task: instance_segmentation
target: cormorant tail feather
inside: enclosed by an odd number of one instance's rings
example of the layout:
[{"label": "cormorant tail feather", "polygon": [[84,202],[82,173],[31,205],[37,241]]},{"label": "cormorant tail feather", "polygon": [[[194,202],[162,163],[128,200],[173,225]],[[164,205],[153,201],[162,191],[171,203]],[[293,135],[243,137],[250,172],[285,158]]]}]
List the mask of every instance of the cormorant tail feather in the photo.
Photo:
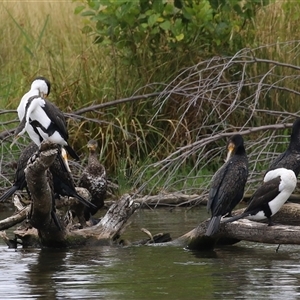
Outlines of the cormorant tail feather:
[{"label": "cormorant tail feather", "polygon": [[13,195],[19,188],[19,187],[15,185],[13,186],[4,193],[0,198],[0,202],[4,201],[5,200],[9,197]]},{"label": "cormorant tail feather", "polygon": [[206,236],[211,236],[219,230],[221,218],[222,216],[220,215],[218,216],[213,216],[209,222],[205,235]]}]

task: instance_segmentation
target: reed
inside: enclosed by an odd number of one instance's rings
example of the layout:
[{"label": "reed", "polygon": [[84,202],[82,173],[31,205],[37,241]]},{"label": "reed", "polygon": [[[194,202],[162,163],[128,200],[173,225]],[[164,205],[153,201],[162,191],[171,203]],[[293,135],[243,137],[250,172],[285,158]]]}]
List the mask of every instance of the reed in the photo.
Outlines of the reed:
[{"label": "reed", "polygon": [[[130,96],[136,93],[140,94],[159,91],[170,82],[174,83],[173,87],[182,79],[178,75],[183,68],[197,63],[205,58],[191,55],[198,47],[193,43],[190,54],[181,57],[167,49],[161,56],[161,60],[154,62],[146,58],[141,66],[129,65],[113,52],[113,48],[107,48],[93,43],[94,36],[81,32],[85,25],[94,25],[87,19],[73,13],[79,2],[63,1],[32,1],[20,2],[1,1],[0,6],[0,63],[1,69],[0,92],[0,104],[2,109],[16,109],[21,96],[27,91],[33,78],[39,75],[49,78],[53,87],[49,98],[68,114],[87,106]],[[219,128],[230,125],[234,128],[243,127],[249,116],[247,109],[242,104],[238,113],[231,115],[227,124],[218,121],[221,116],[212,114],[210,104],[205,97],[209,97],[209,91],[186,109],[190,96],[189,92],[180,93],[169,102],[160,97],[161,102],[148,99],[111,106],[105,109],[90,112],[79,118],[69,118],[70,143],[83,157],[86,153],[85,143],[92,137],[101,141],[101,158],[112,176],[130,187],[142,172],[144,177],[138,182],[144,182],[156,172],[148,168],[144,173],[143,166],[153,164],[161,160],[180,147],[191,144],[200,137],[198,127],[203,124],[201,134],[205,136],[215,133],[211,125],[216,123]],[[254,47],[273,43],[273,47],[263,47],[257,50],[256,54],[269,59],[300,65],[299,50],[295,47],[296,43],[280,46],[280,42],[299,39],[297,22],[300,11],[300,3],[292,1],[276,1],[260,11],[244,36],[245,46]],[[162,180],[168,180],[170,173],[174,178],[170,181],[164,181],[161,185],[165,190],[172,185],[179,189],[199,184],[197,175],[210,173],[217,168],[219,162],[215,162],[216,152],[212,152],[210,157],[206,156],[205,169],[194,170],[194,164],[200,162],[195,153],[192,157],[181,162],[180,167],[162,176]],[[271,93],[261,101],[260,108],[279,110],[298,111],[298,96],[290,94],[288,98],[283,92]],[[290,69],[286,69],[285,79],[277,83],[281,85],[295,90],[298,82],[297,71]],[[269,65],[259,64],[247,68],[247,75],[252,78],[269,71]],[[263,118],[257,118],[251,125],[262,125],[258,122],[272,123],[274,119],[271,115]],[[15,120],[16,114],[0,114],[1,123]],[[235,95],[229,95],[219,113],[224,113]],[[282,69],[275,68],[270,83],[277,76],[282,76]],[[183,84],[197,86],[199,78],[191,76],[191,81]],[[5,123],[4,129],[12,128],[18,123]],[[225,82],[235,79],[231,74],[226,74]],[[242,96],[247,98],[252,91],[245,89]],[[209,158],[213,163],[213,169],[209,169],[208,162]],[[223,140],[217,145],[221,150],[224,145]],[[207,151],[211,151],[216,145],[212,145]],[[207,53],[208,57],[213,57],[213,53]],[[231,73],[238,74],[238,68]],[[205,74],[213,77],[218,74]],[[232,48],[232,52],[240,50]]]}]

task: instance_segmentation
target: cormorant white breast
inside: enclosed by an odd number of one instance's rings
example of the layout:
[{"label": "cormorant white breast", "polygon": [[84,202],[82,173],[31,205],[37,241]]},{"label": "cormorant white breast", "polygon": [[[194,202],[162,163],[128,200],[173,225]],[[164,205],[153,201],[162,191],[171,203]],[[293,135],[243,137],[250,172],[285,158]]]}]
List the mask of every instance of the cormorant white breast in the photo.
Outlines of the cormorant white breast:
[{"label": "cormorant white breast", "polygon": [[250,220],[258,221],[263,220],[267,218],[269,226],[273,225],[271,217],[277,213],[293,192],[297,184],[297,180],[294,171],[283,168],[277,168],[279,169],[272,170],[266,173],[263,184],[257,189],[251,198],[249,204],[243,213],[228,219],[224,220],[224,223],[232,222],[242,218],[246,218]]}]

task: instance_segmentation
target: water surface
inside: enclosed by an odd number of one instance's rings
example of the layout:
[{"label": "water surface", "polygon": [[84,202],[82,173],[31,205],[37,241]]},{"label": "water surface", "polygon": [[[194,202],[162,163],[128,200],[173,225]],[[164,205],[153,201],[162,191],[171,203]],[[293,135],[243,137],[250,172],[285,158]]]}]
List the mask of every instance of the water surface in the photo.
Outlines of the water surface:
[{"label": "water surface", "polygon": [[[110,246],[91,248],[57,250],[41,249],[9,249],[1,240],[0,245],[0,299],[300,299],[300,246],[282,245],[276,254],[277,245],[268,245],[244,242],[208,252],[195,252],[172,246],[132,246],[128,247]],[[147,237],[139,228],[145,227],[154,234],[160,232],[169,232],[174,239],[193,228],[196,224],[207,217],[205,208],[200,207],[192,210],[184,208],[172,210],[166,209],[146,210],[139,210],[132,218],[131,223],[124,234],[125,239],[132,241]],[[7,212],[0,214],[1,220]]]}]

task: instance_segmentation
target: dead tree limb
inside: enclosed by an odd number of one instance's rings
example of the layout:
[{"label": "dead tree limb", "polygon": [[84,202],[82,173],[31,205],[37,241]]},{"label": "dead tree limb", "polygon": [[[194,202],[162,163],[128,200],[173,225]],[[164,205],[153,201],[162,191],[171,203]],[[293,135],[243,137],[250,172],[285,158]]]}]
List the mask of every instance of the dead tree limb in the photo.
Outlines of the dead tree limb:
[{"label": "dead tree limb", "polygon": [[[38,230],[38,234],[42,245],[47,246],[58,247],[65,246],[65,237],[66,233],[61,221],[60,228],[55,223],[53,219],[53,201],[52,192],[48,181],[52,179],[50,176],[48,168],[52,165],[57,155],[58,151],[57,145],[49,142],[43,142],[38,153],[33,155],[29,161],[25,170],[26,179],[28,188],[31,194],[32,202],[32,208],[30,220],[29,219],[31,225]],[[60,221],[57,217],[57,221],[60,222]]]},{"label": "dead tree limb", "polygon": [[[210,250],[219,245],[230,244],[236,243],[242,240],[254,242],[276,244],[300,244],[300,204],[292,203],[286,203],[276,215],[272,218],[277,225],[269,226],[265,223],[260,223],[247,220],[241,220],[233,222],[234,223],[221,224],[220,231],[215,235],[211,237],[206,237],[205,234],[207,225],[209,220],[202,222],[194,229],[171,242],[169,244],[186,247],[190,249],[201,250]],[[239,213],[243,210],[239,210],[235,213]]]},{"label": "dead tree limb", "polygon": [[[112,205],[106,214],[98,224],[81,230],[70,231],[62,221],[58,220],[61,224],[60,228],[54,223],[52,214],[53,206],[52,192],[49,183],[52,177],[48,177],[48,168],[53,162],[57,154],[57,146],[48,142],[43,142],[39,152],[34,155],[29,161],[25,171],[28,188],[31,194],[32,201],[31,208],[31,213],[29,217],[29,222],[34,228],[30,230],[25,230],[19,229],[15,231],[15,240],[10,240],[6,237],[5,233],[1,235],[3,239],[11,244],[15,244],[20,238],[25,246],[60,247],[66,247],[91,244],[95,245],[106,243],[110,243],[118,238],[129,218],[140,205],[135,203],[129,195],[124,195]],[[17,220],[21,220],[24,214],[19,212]],[[74,200],[66,201],[72,203]],[[29,208],[26,208],[27,214]]]},{"label": "dead tree limb", "polygon": [[29,205],[25,207],[21,204],[19,198],[16,196],[15,196],[13,201],[16,208],[17,208],[17,212],[15,213],[11,216],[6,218],[7,219],[0,220],[0,230],[4,230],[12,227],[24,221],[27,217],[31,209],[31,205]]}]

